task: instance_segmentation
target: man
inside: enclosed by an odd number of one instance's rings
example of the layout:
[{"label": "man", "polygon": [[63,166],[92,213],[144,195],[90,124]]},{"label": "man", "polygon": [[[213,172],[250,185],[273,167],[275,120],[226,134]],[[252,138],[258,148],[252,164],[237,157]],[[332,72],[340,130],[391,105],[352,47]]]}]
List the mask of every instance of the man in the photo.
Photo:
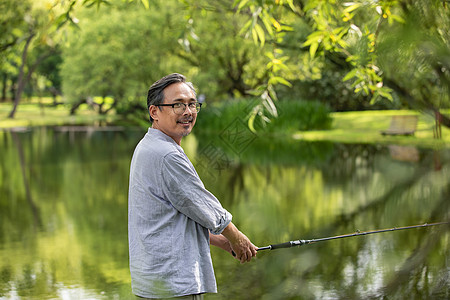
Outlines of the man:
[{"label": "man", "polygon": [[154,83],[148,91],[147,104],[152,125],[146,134],[136,147],[131,163],[130,172],[128,224],[129,236],[130,267],[133,293],[142,298],[187,297],[191,299],[202,299],[202,293],[216,293],[217,289],[212,264],[209,245],[215,245],[233,254],[241,263],[248,262],[257,254],[257,248],[245,235],[241,233],[231,221],[232,215],[222,207],[220,203],[204,186],[190,161],[180,146],[182,138],[190,133],[195,123],[201,104],[197,102],[195,90],[182,74],[170,74]]}]

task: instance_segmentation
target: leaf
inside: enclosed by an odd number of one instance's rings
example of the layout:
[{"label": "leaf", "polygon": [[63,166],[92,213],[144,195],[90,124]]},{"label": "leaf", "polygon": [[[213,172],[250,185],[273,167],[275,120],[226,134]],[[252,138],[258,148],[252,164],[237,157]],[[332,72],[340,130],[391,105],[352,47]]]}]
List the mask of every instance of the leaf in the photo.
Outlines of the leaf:
[{"label": "leaf", "polygon": [[267,88],[269,95],[271,98],[272,99],[275,101],[279,100],[278,99],[275,91],[272,86],[269,85]]},{"label": "leaf", "polygon": [[349,13],[359,8],[362,4],[360,3],[357,3],[353,4],[349,6],[345,9],[344,8],[344,12]]},{"label": "leaf", "polygon": [[380,94],[377,92],[376,91],[370,101],[371,106],[372,105],[376,103],[380,97]]},{"label": "leaf", "polygon": [[274,18],[272,16],[271,21],[273,25],[279,33],[280,30],[281,32],[281,26],[278,21]]},{"label": "leaf", "polygon": [[324,35],[322,31],[318,31],[314,32],[308,36],[306,41],[301,45],[303,46],[308,46],[315,42],[318,42],[322,40]]},{"label": "leaf", "polygon": [[259,43],[258,42],[258,36],[257,32],[255,28],[252,28],[251,33],[252,33],[252,37],[255,44]]},{"label": "leaf", "polygon": [[238,12],[250,1],[248,0],[241,0],[237,9]]},{"label": "leaf", "polygon": [[383,89],[385,88],[381,88],[377,90],[380,95],[385,98],[386,98],[392,102],[394,101],[392,94],[391,95],[390,91]]},{"label": "leaf", "polygon": [[266,29],[270,36],[271,36],[275,35],[273,33],[272,25],[270,21],[270,17],[264,9],[262,12],[262,14],[261,19]]},{"label": "leaf", "polygon": [[332,30],[332,32],[334,35],[338,35],[343,32],[345,33],[344,27],[340,26],[342,27],[338,27]]},{"label": "leaf", "polygon": [[87,8],[91,7],[96,4],[97,5],[97,9],[99,9],[101,4],[107,5],[111,5],[111,3],[106,0],[84,0],[83,5],[84,6],[89,7]]},{"label": "leaf", "polygon": [[145,9],[149,9],[149,0],[141,0],[141,3],[144,5]]},{"label": "leaf", "polygon": [[293,0],[287,0],[287,2],[292,11],[295,12],[297,11],[297,9],[294,5]]},{"label": "leaf", "polygon": [[279,48],[276,48],[275,47],[274,52],[278,54],[282,54],[283,52],[283,50]]},{"label": "leaf", "polygon": [[69,17],[68,13],[65,13],[57,17],[55,21],[54,21],[57,26],[58,29],[64,25],[66,23],[67,23]]},{"label": "leaf", "polygon": [[277,109],[272,99],[269,94],[269,91],[265,91],[261,96],[261,97],[264,101],[263,104],[264,106],[269,112],[272,116],[276,117],[278,116]]},{"label": "leaf", "polygon": [[288,31],[293,31],[294,30],[293,27],[285,25],[281,25],[281,30]]},{"label": "leaf", "polygon": [[367,85],[365,85],[361,88],[363,88],[363,92],[364,91],[366,95],[370,95],[370,91]]},{"label": "leaf", "polygon": [[404,24],[406,23],[404,19],[400,16],[398,15],[393,15],[395,14],[391,15],[391,18],[396,21],[400,23]]},{"label": "leaf", "polygon": [[274,54],[271,52],[267,52],[266,51],[265,56],[271,60],[274,60],[275,58]]},{"label": "leaf", "polygon": [[273,64],[282,64],[282,60],[275,58],[272,60]]},{"label": "leaf", "polygon": [[249,22],[248,20],[239,32],[238,34],[241,35],[248,31],[251,26],[253,21],[251,20],[249,20]]},{"label": "leaf", "polygon": [[261,46],[263,46],[265,43],[265,35],[264,31],[260,25],[259,24],[255,24],[254,30],[256,31],[258,37],[261,42]]},{"label": "leaf", "polygon": [[256,130],[254,124],[257,115],[260,110],[260,105],[256,105],[252,110],[249,115],[248,124],[249,129],[254,133],[256,133]]},{"label": "leaf", "polygon": [[289,87],[292,87],[292,84],[284,78],[280,77],[278,77],[278,82]]},{"label": "leaf", "polygon": [[278,77],[272,77],[268,80],[268,84],[270,85],[274,85],[278,83],[277,78]]},{"label": "leaf", "polygon": [[316,42],[312,44],[311,45],[309,50],[311,58],[313,58],[314,57],[319,45],[319,44],[320,43]]},{"label": "leaf", "polygon": [[349,44],[344,40],[340,39],[338,39],[337,42],[342,48],[347,48]]},{"label": "leaf", "polygon": [[344,78],[343,77],[342,81],[347,81],[352,78],[355,77],[358,70],[356,69],[354,69],[352,70],[346,74]]}]

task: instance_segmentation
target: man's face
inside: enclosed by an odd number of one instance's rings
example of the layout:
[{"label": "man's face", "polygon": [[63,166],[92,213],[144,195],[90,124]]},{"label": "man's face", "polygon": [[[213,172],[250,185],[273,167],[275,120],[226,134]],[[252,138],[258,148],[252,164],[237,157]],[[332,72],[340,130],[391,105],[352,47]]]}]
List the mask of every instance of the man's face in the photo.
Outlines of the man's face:
[{"label": "man's face", "polygon": [[[195,123],[197,115],[196,111],[192,112],[187,106],[182,114],[176,114],[171,106],[163,106],[157,107],[152,105],[149,109],[150,114],[154,120],[152,126],[153,128],[158,129],[174,139],[176,143],[180,145],[182,137],[187,136],[191,131]],[[184,83],[176,83],[169,86],[164,89],[164,100],[162,104],[184,103],[186,105],[197,101],[194,93],[188,85]]]}]

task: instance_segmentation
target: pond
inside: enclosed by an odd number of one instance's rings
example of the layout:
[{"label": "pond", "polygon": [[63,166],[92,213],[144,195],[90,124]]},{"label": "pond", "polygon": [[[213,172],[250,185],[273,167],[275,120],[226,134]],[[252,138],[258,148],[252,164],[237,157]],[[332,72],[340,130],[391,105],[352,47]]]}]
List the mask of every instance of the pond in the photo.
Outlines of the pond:
[{"label": "pond", "polygon": [[[300,239],[312,239],[363,231],[450,220],[450,149],[433,150],[391,145],[338,144],[326,142],[307,142],[271,137],[260,137],[233,127],[214,135],[196,132],[185,138],[182,145],[207,187],[233,215],[233,221],[256,245],[262,246]],[[127,198],[129,166],[133,149],[146,129],[124,130],[62,127],[44,128],[0,132],[0,299],[132,299],[128,266],[127,223]],[[222,250],[213,247],[212,252],[219,293],[207,295],[205,299],[348,299],[369,298],[448,299],[450,295],[450,233],[448,224],[430,227],[398,231],[327,241],[286,249],[261,251],[250,264],[241,264]]]}]

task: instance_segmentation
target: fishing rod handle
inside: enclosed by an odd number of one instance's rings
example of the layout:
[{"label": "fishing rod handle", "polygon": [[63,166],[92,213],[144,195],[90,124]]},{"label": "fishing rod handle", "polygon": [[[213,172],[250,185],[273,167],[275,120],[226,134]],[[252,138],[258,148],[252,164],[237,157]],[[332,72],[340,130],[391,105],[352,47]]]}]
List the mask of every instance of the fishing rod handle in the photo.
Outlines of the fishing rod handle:
[{"label": "fishing rod handle", "polygon": [[270,245],[272,251],[273,250],[284,248],[288,248],[292,247],[292,243],[290,242],[287,242],[278,244]]},{"label": "fishing rod handle", "polygon": [[285,248],[289,248],[295,246],[300,246],[304,244],[308,243],[308,241],[302,240],[298,240],[294,241],[291,241],[283,243],[271,245],[264,247],[262,247],[258,248],[258,251],[263,250],[273,250]]},{"label": "fishing rod handle", "polygon": [[260,251],[265,250],[272,250],[284,248],[288,248],[292,247],[292,246],[291,242],[286,242],[284,243],[271,245],[263,247],[260,247],[256,250]]}]

